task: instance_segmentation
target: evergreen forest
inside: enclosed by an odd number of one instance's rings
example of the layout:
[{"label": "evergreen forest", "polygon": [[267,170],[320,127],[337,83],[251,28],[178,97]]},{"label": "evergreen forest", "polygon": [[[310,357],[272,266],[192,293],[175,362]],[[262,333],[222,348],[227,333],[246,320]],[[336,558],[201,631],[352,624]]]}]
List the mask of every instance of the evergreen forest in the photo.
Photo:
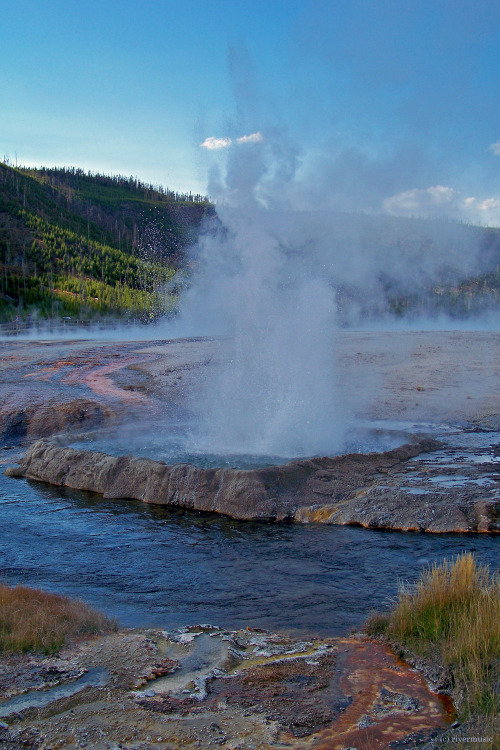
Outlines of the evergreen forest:
[{"label": "evergreen forest", "polygon": [[57,318],[86,320],[112,317],[140,321],[151,321],[174,310],[186,270],[186,248],[195,241],[204,219],[215,214],[214,206],[202,195],[182,194],[141,182],[137,178],[86,173],[78,168],[23,168],[0,162],[0,322],[30,321],[36,318]]}]

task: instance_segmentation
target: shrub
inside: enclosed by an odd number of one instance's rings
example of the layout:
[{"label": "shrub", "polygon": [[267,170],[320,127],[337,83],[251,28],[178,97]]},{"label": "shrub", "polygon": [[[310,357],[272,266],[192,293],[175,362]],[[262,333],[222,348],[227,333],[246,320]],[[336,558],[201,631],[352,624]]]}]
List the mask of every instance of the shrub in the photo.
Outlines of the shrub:
[{"label": "shrub", "polygon": [[16,652],[39,651],[46,653],[56,652],[71,639],[80,636],[117,630],[116,623],[105,615],[95,610],[79,600],[72,600],[62,596],[22,586],[10,587],[0,584],[0,652]]},{"label": "shrub", "polygon": [[450,671],[454,684],[454,692],[462,719],[472,719],[480,717],[488,724],[499,715],[500,707],[499,683],[500,671],[500,577],[498,573],[492,574],[487,567],[478,565],[471,553],[465,553],[454,559],[424,570],[416,584],[401,584],[397,601],[387,614],[375,614],[367,624],[367,631],[373,635],[383,633],[392,641],[420,657],[435,660]]}]

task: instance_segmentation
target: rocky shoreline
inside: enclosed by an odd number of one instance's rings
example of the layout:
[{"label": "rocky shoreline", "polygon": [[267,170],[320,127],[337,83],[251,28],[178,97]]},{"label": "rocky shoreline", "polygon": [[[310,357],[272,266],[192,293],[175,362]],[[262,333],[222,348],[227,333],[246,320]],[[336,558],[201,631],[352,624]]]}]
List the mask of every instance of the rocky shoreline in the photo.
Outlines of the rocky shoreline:
[{"label": "rocky shoreline", "polygon": [[[107,499],[133,499],[147,503],[221,514],[242,521],[321,523],[362,526],[372,528],[439,533],[458,532],[500,532],[500,501],[494,488],[498,467],[478,464],[471,468],[479,478],[472,478],[468,487],[438,492],[432,484],[423,490],[416,480],[429,482],[429,469],[422,456],[443,449],[442,443],[426,438],[382,453],[353,454],[293,461],[285,465],[248,470],[230,468],[206,469],[187,464],[169,465],[161,461],[130,456],[115,457],[101,452],[73,449],[49,440],[39,440],[32,444],[17,467],[9,467],[5,473],[11,477],[22,477],[59,486],[98,493]],[[456,467],[447,469],[452,480],[456,474]],[[438,463],[439,477],[446,469]],[[489,485],[480,483],[486,475]]]}]

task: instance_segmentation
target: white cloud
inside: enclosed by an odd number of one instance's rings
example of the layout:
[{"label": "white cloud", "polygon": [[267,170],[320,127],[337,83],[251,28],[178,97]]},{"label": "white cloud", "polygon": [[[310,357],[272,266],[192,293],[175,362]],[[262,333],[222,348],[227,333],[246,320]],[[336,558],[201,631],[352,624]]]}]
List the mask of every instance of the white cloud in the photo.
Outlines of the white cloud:
[{"label": "white cloud", "polygon": [[219,150],[227,148],[231,146],[232,142],[231,138],[227,138],[225,137],[221,138],[213,137],[207,137],[200,147],[204,148],[208,150]]},{"label": "white cloud", "polygon": [[249,135],[245,135],[237,138],[237,142],[242,144],[247,143],[259,143],[263,142],[264,138],[261,132],[259,131]]},{"label": "white cloud", "polygon": [[495,198],[489,198],[477,204],[478,209],[482,211],[489,211],[497,209],[500,209],[500,200]]},{"label": "white cloud", "polygon": [[483,225],[496,226],[500,226],[500,199],[493,197],[482,199],[478,199],[473,196],[464,200],[465,210],[465,219]]},{"label": "white cloud", "polygon": [[493,153],[496,156],[500,156],[500,140],[498,140],[498,141],[490,145],[490,149]]},{"label": "white cloud", "polygon": [[458,194],[453,188],[438,185],[423,189],[414,189],[402,192],[384,200],[383,205],[385,211],[392,214],[415,215],[427,215],[430,213],[438,213],[445,208],[449,208],[457,202]]},{"label": "white cloud", "polygon": [[465,197],[453,188],[440,185],[436,185],[425,189],[414,189],[402,192],[383,200],[383,209],[388,213],[401,216],[414,216],[428,218],[438,218],[451,219],[485,225],[500,225],[500,199],[495,197],[483,198],[477,198],[473,196]]},{"label": "white cloud", "polygon": [[[204,142],[200,144],[200,147],[209,150],[220,150],[228,148],[233,145],[232,139],[228,137],[215,137],[211,136],[206,138]],[[256,143],[260,143],[264,141],[264,137],[260,131],[248,135],[244,135],[237,138],[236,139],[235,143],[239,144]]]}]

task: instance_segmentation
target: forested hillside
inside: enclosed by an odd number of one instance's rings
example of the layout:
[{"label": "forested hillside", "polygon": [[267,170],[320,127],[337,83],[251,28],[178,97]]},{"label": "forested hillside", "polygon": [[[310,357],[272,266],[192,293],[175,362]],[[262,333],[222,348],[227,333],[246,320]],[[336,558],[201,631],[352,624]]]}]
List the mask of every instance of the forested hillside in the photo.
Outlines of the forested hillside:
[{"label": "forested hillside", "polygon": [[147,320],[167,312],[176,305],[176,286],[172,280],[182,274],[185,248],[195,240],[203,219],[214,214],[214,208],[204,196],[178,193],[142,183],[135,178],[87,174],[76,168],[48,169],[15,168],[0,161],[0,320],[26,319],[34,316],[90,318],[116,316]]},{"label": "forested hillside", "polygon": [[[0,161],[0,322],[61,318],[82,321],[115,318],[150,321],[176,309],[178,294],[190,270],[185,251],[196,239],[204,220],[215,216],[215,209],[205,196],[179,193],[140,182],[137,178],[86,173],[77,168],[18,168]],[[500,302],[500,229],[378,215],[330,213],[319,241],[332,247],[331,285],[335,289],[339,322],[345,325],[383,316],[450,314],[459,317],[498,309]],[[456,257],[478,257],[468,274],[461,273],[455,261]],[[224,245],[231,233],[217,221],[213,227]],[[359,266],[347,267],[342,258],[360,258]],[[296,253],[295,234],[291,233],[291,248],[283,247],[284,252]],[[311,224],[322,226],[323,216],[320,211]],[[294,215],[285,224],[293,227]],[[371,270],[366,277],[365,266]]]}]

